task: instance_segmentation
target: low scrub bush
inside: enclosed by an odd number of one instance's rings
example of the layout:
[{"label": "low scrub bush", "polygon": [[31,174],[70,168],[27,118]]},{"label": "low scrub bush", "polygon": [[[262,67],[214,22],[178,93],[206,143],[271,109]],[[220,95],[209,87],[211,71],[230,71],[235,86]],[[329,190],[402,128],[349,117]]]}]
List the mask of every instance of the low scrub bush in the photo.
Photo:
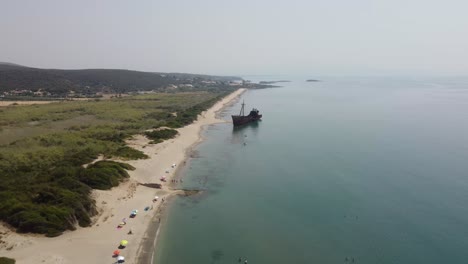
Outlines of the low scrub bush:
[{"label": "low scrub bush", "polygon": [[4,257],[0,257],[0,264],[14,264],[17,262],[13,259]]},{"label": "low scrub bush", "polygon": [[146,137],[150,139],[150,141],[151,139],[153,144],[162,142],[163,141],[167,139],[174,138],[178,133],[176,130],[172,129],[158,129],[160,130],[149,131],[145,132]]},{"label": "low scrub bush", "polygon": [[126,159],[144,159],[148,158],[148,156],[142,152],[140,151],[127,146],[124,146],[120,147],[114,152],[110,155]]},{"label": "low scrub bush", "polygon": [[100,161],[95,163],[88,166],[83,172],[80,176],[80,181],[84,183],[94,189],[106,190],[116,186],[124,179],[129,177],[127,170],[132,170],[135,168],[130,165],[118,162],[110,161]]}]

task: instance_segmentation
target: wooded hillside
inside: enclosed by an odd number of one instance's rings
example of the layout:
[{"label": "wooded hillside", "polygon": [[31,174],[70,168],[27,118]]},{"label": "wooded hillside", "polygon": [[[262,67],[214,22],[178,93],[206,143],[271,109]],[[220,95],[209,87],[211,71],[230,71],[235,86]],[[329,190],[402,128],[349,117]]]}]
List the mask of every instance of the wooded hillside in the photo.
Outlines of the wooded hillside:
[{"label": "wooded hillside", "polygon": [[95,69],[73,70],[47,69],[32,68],[9,63],[0,63],[0,92],[16,90],[27,90],[36,91],[40,89],[55,94],[66,94],[70,91],[74,91],[78,93],[94,93],[103,91],[117,93],[125,93],[135,91],[163,91],[166,86],[170,85],[187,84],[197,84],[208,81],[227,82],[234,80],[242,80],[238,77],[229,77],[202,75],[179,73],[157,73],[115,69]]}]

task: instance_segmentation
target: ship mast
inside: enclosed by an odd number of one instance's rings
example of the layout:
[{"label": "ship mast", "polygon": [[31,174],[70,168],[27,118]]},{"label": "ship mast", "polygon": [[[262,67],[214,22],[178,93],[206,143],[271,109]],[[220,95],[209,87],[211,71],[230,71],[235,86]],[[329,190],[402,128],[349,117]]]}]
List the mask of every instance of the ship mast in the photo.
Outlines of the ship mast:
[{"label": "ship mast", "polygon": [[245,104],[243,100],[242,106],[240,112],[240,116],[244,116],[244,108]]}]

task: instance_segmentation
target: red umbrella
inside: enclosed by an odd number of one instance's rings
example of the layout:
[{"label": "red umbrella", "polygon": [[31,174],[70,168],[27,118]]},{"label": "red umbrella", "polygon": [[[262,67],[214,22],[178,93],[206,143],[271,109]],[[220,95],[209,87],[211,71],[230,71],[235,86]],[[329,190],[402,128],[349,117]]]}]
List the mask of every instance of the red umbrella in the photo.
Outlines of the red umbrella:
[{"label": "red umbrella", "polygon": [[116,250],[112,253],[117,256],[120,254],[120,251],[118,250]]}]

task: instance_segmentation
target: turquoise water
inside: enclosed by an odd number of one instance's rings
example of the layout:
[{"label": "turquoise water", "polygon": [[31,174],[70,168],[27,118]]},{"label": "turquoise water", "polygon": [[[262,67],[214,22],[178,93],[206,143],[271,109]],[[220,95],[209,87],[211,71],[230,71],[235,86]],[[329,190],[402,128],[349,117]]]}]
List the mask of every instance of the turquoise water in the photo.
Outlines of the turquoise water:
[{"label": "turquoise water", "polygon": [[[183,187],[206,190],[203,194],[193,197],[175,199],[168,212],[157,246],[155,259],[158,264],[215,263],[237,263],[238,257],[247,258],[249,263],[353,263],[463,263],[468,262],[468,79],[325,78],[321,83],[306,83],[302,77],[279,88],[249,91],[242,96],[248,107],[257,107],[265,115],[262,122],[234,131],[231,124],[221,124],[208,127],[205,133],[207,140],[196,149],[200,156],[189,161]],[[224,112],[225,119],[240,109],[239,103]],[[265,77],[259,80],[272,80]]]}]

